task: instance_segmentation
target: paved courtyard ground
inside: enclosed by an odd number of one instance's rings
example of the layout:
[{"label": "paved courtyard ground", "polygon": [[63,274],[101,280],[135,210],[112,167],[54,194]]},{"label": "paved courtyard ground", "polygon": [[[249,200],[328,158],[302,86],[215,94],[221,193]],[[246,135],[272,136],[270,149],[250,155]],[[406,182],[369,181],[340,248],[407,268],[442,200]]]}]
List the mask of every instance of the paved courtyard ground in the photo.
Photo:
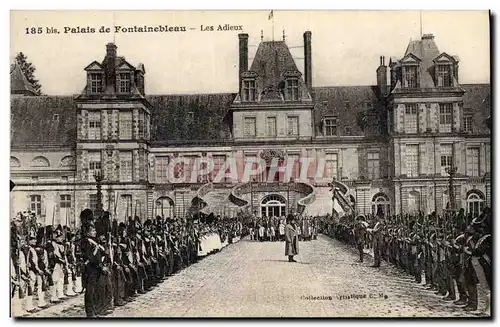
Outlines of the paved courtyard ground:
[{"label": "paved courtyard ground", "polygon": [[[284,244],[279,242],[256,242],[244,240],[224,248],[221,252],[206,258],[171,277],[151,291],[114,310],[108,317],[479,317],[483,315],[479,312],[469,313],[414,283],[411,277],[384,263],[380,268],[371,268],[372,260],[368,255],[364,263],[356,262],[357,256],[354,250],[321,234],[318,240],[300,243],[300,255],[296,257],[298,263],[289,263],[284,255]],[[29,317],[85,317],[82,295],[31,315]]]}]

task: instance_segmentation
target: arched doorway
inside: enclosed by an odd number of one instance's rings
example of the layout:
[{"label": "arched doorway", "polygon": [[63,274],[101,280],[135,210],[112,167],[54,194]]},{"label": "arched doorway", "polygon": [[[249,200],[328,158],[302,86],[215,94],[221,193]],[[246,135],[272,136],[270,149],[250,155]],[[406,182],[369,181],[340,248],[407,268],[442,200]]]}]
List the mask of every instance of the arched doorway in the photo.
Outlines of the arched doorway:
[{"label": "arched doorway", "polygon": [[379,215],[386,216],[390,215],[390,200],[388,196],[384,193],[377,193],[372,199],[372,214],[375,215]]},{"label": "arched doorway", "polygon": [[173,217],[175,213],[175,206],[174,201],[169,197],[165,196],[157,199],[155,209],[155,217],[158,216],[165,218],[170,217],[168,218],[173,218]]},{"label": "arched doorway", "polygon": [[484,197],[483,193],[477,190],[473,190],[468,192],[467,199],[467,213],[471,213],[473,217],[475,217],[479,216],[484,208]]},{"label": "arched doorway", "polygon": [[271,194],[264,197],[261,202],[261,217],[273,217],[271,216],[280,217],[286,215],[286,202],[285,198],[279,195],[275,194]]}]

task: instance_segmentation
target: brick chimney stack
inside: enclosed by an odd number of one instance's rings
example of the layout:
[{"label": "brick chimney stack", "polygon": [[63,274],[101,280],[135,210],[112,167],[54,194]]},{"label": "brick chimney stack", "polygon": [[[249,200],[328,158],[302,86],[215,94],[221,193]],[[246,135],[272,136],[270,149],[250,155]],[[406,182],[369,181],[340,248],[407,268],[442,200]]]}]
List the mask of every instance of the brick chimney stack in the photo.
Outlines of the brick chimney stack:
[{"label": "brick chimney stack", "polygon": [[377,75],[377,84],[379,92],[381,96],[386,96],[387,94],[387,67],[385,64],[385,58],[384,56],[380,56],[380,65],[377,69],[376,73]]},{"label": "brick chimney stack", "polygon": [[312,34],[310,31],[306,31],[303,35],[304,41],[304,62],[305,82],[308,89],[311,90],[312,86],[312,70],[311,49],[311,42]]},{"label": "brick chimney stack", "polygon": [[108,43],[106,46],[105,70],[106,88],[106,93],[116,93],[116,66],[117,48],[114,43]]},{"label": "brick chimney stack", "polygon": [[248,71],[248,34],[239,34],[239,77],[241,80],[241,74],[246,71]]}]

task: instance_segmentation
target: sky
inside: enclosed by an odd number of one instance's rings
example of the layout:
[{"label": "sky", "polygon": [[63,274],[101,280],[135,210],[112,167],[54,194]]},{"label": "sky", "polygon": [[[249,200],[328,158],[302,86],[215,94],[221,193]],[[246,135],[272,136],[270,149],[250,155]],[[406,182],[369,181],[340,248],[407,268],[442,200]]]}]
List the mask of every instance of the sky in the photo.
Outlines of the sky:
[{"label": "sky", "polygon": [[[106,43],[114,41],[118,48],[118,54],[134,65],[141,63],[145,65],[146,93],[151,94],[175,94],[236,92],[238,87],[238,33],[249,33],[249,66],[263,34],[265,42],[273,39],[273,21],[275,40],[282,40],[284,29],[287,43],[300,71],[304,72],[303,33],[307,30],[312,31],[312,58],[313,86],[366,85],[376,84],[376,71],[380,56],[385,56],[387,64],[390,57],[402,58],[410,40],[420,39],[421,34],[434,34],[439,51],[460,57],[460,83],[490,83],[490,72],[489,15],[487,11],[423,11],[421,16],[419,11],[282,11],[274,10],[274,19],[269,19],[269,11],[46,11],[11,11],[10,60],[22,51],[36,67],[36,78],[41,82],[43,94],[52,95],[68,95],[80,93],[85,85],[86,77],[84,68],[94,60],[101,62],[104,57]],[[98,33],[100,26],[108,27],[114,32],[113,26],[186,26],[187,32],[141,33]],[[202,27],[224,25],[242,26],[242,30],[224,31],[201,31]],[[97,33],[64,33],[64,27],[85,29],[94,28]],[[32,28],[42,27],[43,34],[25,33]],[[47,34],[47,28],[57,28],[60,34]]]}]

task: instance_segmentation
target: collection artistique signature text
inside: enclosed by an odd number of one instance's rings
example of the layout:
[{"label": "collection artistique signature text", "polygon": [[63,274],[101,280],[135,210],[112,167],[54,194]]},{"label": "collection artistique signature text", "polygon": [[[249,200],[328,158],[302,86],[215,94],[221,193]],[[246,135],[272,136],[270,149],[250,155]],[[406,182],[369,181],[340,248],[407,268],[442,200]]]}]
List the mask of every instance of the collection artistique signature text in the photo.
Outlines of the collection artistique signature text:
[{"label": "collection artistique signature text", "polygon": [[331,301],[335,299],[338,300],[348,300],[371,299],[386,299],[389,297],[388,296],[382,293],[371,293],[369,294],[339,294],[335,296],[324,295],[318,296],[310,296],[312,295],[304,296],[304,295],[299,298],[302,300],[322,300]]}]

